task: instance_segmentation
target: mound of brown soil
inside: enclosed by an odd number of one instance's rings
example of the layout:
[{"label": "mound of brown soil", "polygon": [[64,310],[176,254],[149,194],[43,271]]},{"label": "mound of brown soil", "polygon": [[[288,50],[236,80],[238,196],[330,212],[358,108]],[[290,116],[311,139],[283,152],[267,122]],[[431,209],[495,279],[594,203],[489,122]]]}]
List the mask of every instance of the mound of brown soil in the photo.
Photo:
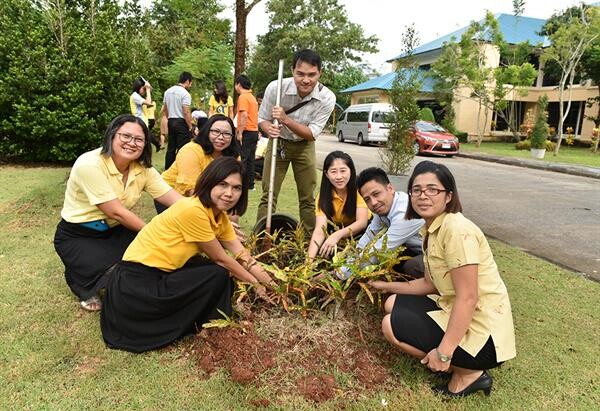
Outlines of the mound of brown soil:
[{"label": "mound of brown soil", "polygon": [[[225,369],[233,381],[242,384],[252,384],[265,387],[276,394],[299,394],[310,400],[321,403],[341,395],[345,398],[355,398],[367,391],[381,391],[398,387],[398,378],[393,378],[390,371],[396,352],[381,336],[380,325],[380,316],[373,312],[367,313],[355,307],[350,307],[332,319],[322,312],[312,313],[307,319],[285,313],[263,311],[252,315],[252,321],[245,320],[240,323],[241,327],[218,328],[204,329],[194,338],[183,343],[187,354],[196,359],[198,366],[207,376],[220,369]],[[260,407],[270,405],[273,399],[254,399],[252,405]]]}]

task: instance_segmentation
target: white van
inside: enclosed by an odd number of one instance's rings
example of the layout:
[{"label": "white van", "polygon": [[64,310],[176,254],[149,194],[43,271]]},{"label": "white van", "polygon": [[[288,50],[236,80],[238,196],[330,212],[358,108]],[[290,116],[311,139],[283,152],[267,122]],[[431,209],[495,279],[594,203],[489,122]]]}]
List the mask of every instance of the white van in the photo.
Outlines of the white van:
[{"label": "white van", "polygon": [[383,103],[372,103],[366,104],[351,105],[343,112],[338,121],[336,127],[336,134],[339,142],[350,141],[356,141],[360,145],[364,145],[372,142],[381,143],[387,142],[389,127],[385,122],[388,113],[392,112],[392,105]]}]

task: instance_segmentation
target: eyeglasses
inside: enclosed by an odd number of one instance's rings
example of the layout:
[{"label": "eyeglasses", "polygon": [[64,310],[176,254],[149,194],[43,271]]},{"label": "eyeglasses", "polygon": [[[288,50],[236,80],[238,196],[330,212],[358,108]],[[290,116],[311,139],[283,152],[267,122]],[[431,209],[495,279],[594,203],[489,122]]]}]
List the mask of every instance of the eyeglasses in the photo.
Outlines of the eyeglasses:
[{"label": "eyeglasses", "polygon": [[412,188],[411,188],[408,194],[411,196],[418,197],[423,193],[427,196],[431,197],[439,195],[441,192],[445,192],[449,190],[435,188],[433,187],[428,187],[424,189],[422,189],[419,187],[414,187]]},{"label": "eyeglasses", "polygon": [[134,136],[128,133],[124,133],[119,132],[115,133],[118,135],[121,142],[125,143],[129,143],[133,142],[136,146],[144,146],[146,142],[145,138],[143,137]]},{"label": "eyeglasses", "polygon": [[216,129],[210,129],[209,131],[213,136],[217,138],[220,137],[224,140],[227,141],[231,140],[233,138],[233,134],[229,132]]}]

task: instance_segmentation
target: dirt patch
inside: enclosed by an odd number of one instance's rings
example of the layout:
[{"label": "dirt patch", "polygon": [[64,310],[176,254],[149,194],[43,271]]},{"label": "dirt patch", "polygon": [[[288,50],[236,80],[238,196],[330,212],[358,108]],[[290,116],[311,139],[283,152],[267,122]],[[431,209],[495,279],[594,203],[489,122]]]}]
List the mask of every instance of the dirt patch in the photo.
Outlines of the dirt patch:
[{"label": "dirt patch", "polygon": [[[247,320],[241,321],[241,327],[204,329],[193,338],[182,342],[185,354],[193,358],[205,377],[221,369],[227,370],[232,380],[243,385],[252,384],[257,387],[264,387],[276,395],[282,394],[299,395],[318,404],[339,397],[346,399],[356,398],[370,391],[383,391],[398,388],[399,378],[391,373],[392,366],[398,353],[381,337],[379,313],[356,307],[348,307],[332,319],[327,313],[315,312],[306,318],[285,313],[264,311],[252,313],[252,321]],[[274,399],[254,399],[250,405],[261,407],[271,406]]]},{"label": "dirt patch", "polygon": [[75,375],[80,376],[84,376],[88,375],[93,374],[97,371],[97,369],[103,365],[104,361],[97,357],[89,357],[85,356],[79,364],[74,367],[74,371]]},{"label": "dirt patch", "polygon": [[306,398],[317,402],[321,402],[334,398],[336,386],[334,377],[331,375],[323,375],[317,377],[311,376],[305,377],[298,380],[297,385],[298,392],[299,392]]}]

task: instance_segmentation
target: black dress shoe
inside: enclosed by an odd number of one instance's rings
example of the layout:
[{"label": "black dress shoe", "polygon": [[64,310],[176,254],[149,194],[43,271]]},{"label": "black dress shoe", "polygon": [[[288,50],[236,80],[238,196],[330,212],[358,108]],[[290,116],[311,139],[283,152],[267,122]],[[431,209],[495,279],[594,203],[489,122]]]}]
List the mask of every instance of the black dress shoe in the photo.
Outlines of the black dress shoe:
[{"label": "black dress shoe", "polygon": [[473,394],[480,390],[482,390],[486,396],[490,396],[493,381],[491,376],[484,370],[480,377],[471,384],[461,391],[456,393],[450,391],[447,385],[439,385],[434,387],[433,391],[446,396],[451,397],[462,397]]}]

